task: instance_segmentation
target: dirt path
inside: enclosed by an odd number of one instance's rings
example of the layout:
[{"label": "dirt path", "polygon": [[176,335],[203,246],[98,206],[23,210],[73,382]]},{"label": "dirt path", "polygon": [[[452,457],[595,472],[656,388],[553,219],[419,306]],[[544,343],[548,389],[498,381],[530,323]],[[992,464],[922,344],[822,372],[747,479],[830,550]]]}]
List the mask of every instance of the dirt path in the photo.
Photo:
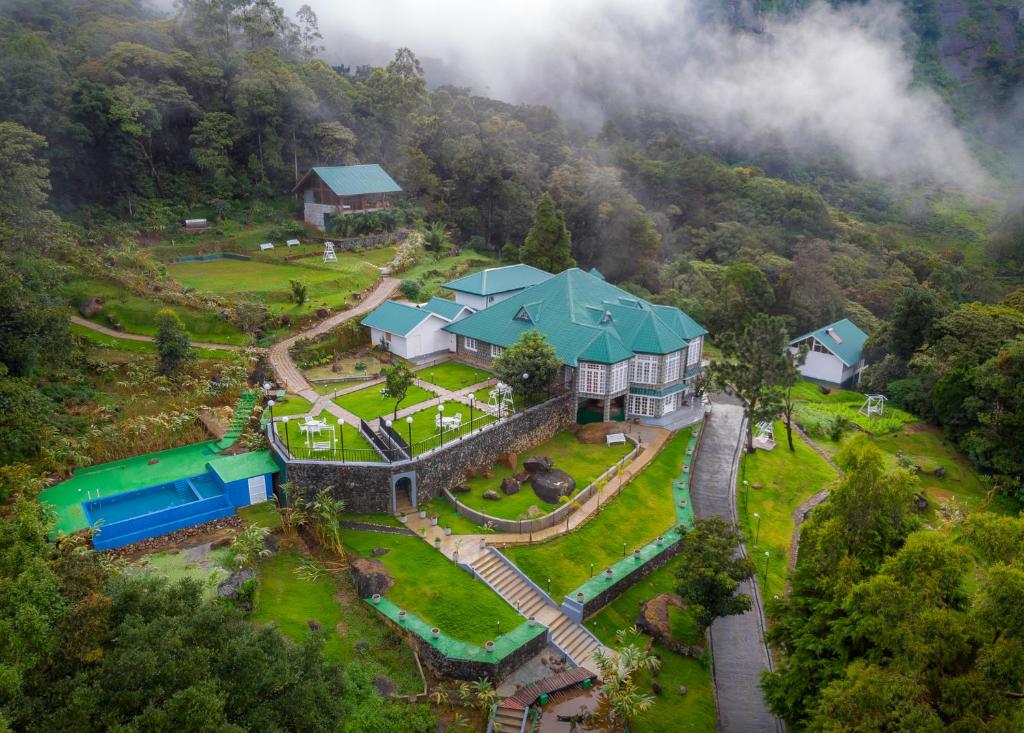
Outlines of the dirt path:
[{"label": "dirt path", "polygon": [[[100,325],[76,315],[70,315],[70,322],[108,336],[120,339],[143,342],[154,342],[155,338],[151,336],[122,332]],[[237,345],[196,341],[190,341],[191,347],[214,350],[241,351],[247,347]]]}]

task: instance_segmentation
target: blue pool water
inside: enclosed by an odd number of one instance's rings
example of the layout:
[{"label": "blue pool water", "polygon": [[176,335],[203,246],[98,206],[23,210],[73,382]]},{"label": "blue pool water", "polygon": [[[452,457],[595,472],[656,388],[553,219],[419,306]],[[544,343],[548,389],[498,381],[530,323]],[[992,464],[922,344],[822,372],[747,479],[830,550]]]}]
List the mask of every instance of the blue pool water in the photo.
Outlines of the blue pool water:
[{"label": "blue pool water", "polygon": [[211,474],[207,473],[197,477],[190,479],[190,482],[201,498],[205,499],[220,495],[224,493],[223,489]]},{"label": "blue pool water", "polygon": [[88,502],[88,513],[93,524],[101,520],[108,524],[192,502],[197,500],[196,494],[190,489],[186,492],[179,492],[173,484],[167,484],[139,491],[131,492]]}]

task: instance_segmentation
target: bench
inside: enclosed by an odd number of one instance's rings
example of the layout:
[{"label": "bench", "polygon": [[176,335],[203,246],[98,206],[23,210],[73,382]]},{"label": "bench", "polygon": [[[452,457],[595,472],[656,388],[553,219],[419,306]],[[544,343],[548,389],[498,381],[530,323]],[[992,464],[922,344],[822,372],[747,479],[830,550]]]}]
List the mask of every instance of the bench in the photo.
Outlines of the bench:
[{"label": "bench", "polygon": [[260,244],[260,249],[261,251],[265,251],[274,249],[274,247],[273,243],[264,243]]},{"label": "bench", "polygon": [[627,443],[625,434],[621,433],[615,433],[606,435],[606,444],[609,446],[619,444],[623,444]]},{"label": "bench", "polygon": [[300,240],[296,239],[289,239],[285,242],[288,247],[297,246],[301,244]]},{"label": "bench", "polygon": [[329,441],[314,441],[312,444],[312,451],[328,451],[332,450],[332,443]]}]

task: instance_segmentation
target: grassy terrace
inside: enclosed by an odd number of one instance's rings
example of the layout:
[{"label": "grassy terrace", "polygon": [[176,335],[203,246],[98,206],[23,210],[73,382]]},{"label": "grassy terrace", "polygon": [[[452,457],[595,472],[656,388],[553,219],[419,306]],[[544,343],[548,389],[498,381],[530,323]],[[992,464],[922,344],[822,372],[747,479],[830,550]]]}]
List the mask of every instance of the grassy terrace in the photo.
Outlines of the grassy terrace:
[{"label": "grassy terrace", "polygon": [[[324,411],[317,418],[327,421],[328,426],[337,426],[335,430],[335,447],[338,452],[338,458],[325,453],[323,457],[338,461],[343,442],[345,451],[359,451],[358,454],[347,453],[347,459],[369,462],[377,462],[381,460],[378,454],[370,443],[357,428],[336,418],[328,412]],[[300,427],[303,421],[302,417],[295,417],[287,422],[275,421],[275,427],[282,440],[295,456],[303,458],[311,458],[317,456],[307,448],[307,434],[302,431]],[[324,432],[317,436],[310,437],[310,441],[328,441],[332,439],[328,432]],[[275,419],[279,415],[275,407]]]},{"label": "grassy terrace", "polygon": [[295,395],[287,395],[283,398],[275,398],[275,403],[273,407],[273,414],[275,418],[287,416],[304,415],[308,413],[312,408],[313,404],[301,396]]},{"label": "grassy terrace", "polygon": [[[522,459],[532,456],[546,456],[552,459],[556,467],[565,471],[576,480],[577,490],[582,490],[633,448],[632,444],[608,446],[603,444],[586,444],[579,442],[571,432],[561,432],[551,439],[522,454]],[[538,497],[529,483],[525,483],[519,493],[506,497],[500,490],[501,481],[515,472],[502,464],[493,467],[493,478],[476,478],[465,482],[471,492],[458,495],[459,499],[468,506],[493,516],[509,519],[526,519],[529,507],[535,505],[545,514],[556,509],[558,505],[545,503]],[[483,493],[489,490],[495,490],[502,498],[498,501],[483,499]]]},{"label": "grassy terrace", "polygon": [[915,421],[914,416],[887,404],[882,417],[862,415],[860,410],[865,401],[865,395],[861,393],[834,389],[827,395],[822,393],[817,384],[802,380],[794,387],[793,394],[798,403],[796,413],[796,420],[810,432],[816,432],[820,429],[827,431],[828,424],[837,418],[844,419],[877,436],[899,430],[902,425]]},{"label": "grassy terrace", "polygon": [[[661,656],[662,666],[656,678],[664,690],[652,708],[634,721],[634,730],[638,733],[661,733],[665,731],[683,731],[691,733],[713,733],[716,729],[716,713],[710,670],[706,661],[676,654],[663,645],[655,644],[652,650]],[[605,644],[613,646],[616,631],[630,627],[634,624],[641,603],[663,592],[676,593],[675,573],[681,560],[676,559],[638,582],[588,621],[586,625]],[[674,639],[690,645],[699,641],[694,621],[690,613],[672,607],[669,614]],[[640,675],[640,690],[650,690],[651,675]],[[686,686],[688,691],[686,696],[677,695],[679,686]]]},{"label": "grassy terrace", "polygon": [[393,603],[415,614],[424,621],[437,627],[450,636],[463,641],[480,644],[493,639],[500,633],[505,633],[520,625],[523,619],[482,581],[476,580],[422,540],[416,537],[347,530],[344,534],[346,545],[357,555],[370,556],[373,547],[389,548],[388,553],[378,558],[386,567],[395,580],[395,585],[386,595]]},{"label": "grassy terrace", "polygon": [[575,532],[541,544],[511,547],[505,551],[509,558],[541,587],[546,588],[549,577],[552,598],[559,599],[589,578],[591,562],[596,574],[623,557],[623,544],[627,553],[653,539],[662,532],[675,524],[672,490],[672,481],[678,476],[690,435],[690,430],[683,430],[675,435],[658,456],[590,521]]},{"label": "grassy terrace", "polygon": [[[392,414],[395,407],[395,400],[382,396],[383,384],[375,384],[337,397],[333,401],[338,405],[367,421]],[[422,402],[432,399],[435,395],[431,392],[412,384],[399,408],[404,409]]]},{"label": "grassy terrace", "polygon": [[[769,551],[767,586],[762,588],[765,597],[782,593],[788,568],[787,554],[794,525],[792,514],[799,505],[834,482],[839,475],[824,459],[798,437],[794,437],[795,452],[790,451],[786,442],[784,424],[778,421],[775,425],[776,447],[771,451],[758,450],[753,454],[743,454],[737,489],[738,515],[748,549],[755,562],[759,579],[763,583],[765,563],[764,552]],[[742,483],[744,479],[750,483],[746,491]],[[760,523],[755,515],[760,514]]]},{"label": "grassy terrace", "polygon": [[[71,332],[100,348],[150,354],[156,354],[155,343],[148,341],[140,341],[110,336],[73,323],[69,325]],[[227,350],[195,348],[198,359],[229,360],[234,356],[233,352]]]},{"label": "grassy terrace", "polygon": [[436,365],[417,370],[414,374],[417,378],[450,391],[457,391],[488,380],[495,378],[494,374],[485,370],[454,361],[447,361]]},{"label": "grassy terrace", "polygon": [[[451,418],[461,414],[462,428],[455,430],[438,430],[436,419],[439,413],[437,405],[422,409],[405,418],[400,418],[393,428],[407,441],[411,438],[414,455],[425,452],[494,422],[494,418],[478,410],[471,412],[470,407],[460,402],[444,401],[444,418]],[[413,418],[411,429],[407,420],[409,416]]]}]

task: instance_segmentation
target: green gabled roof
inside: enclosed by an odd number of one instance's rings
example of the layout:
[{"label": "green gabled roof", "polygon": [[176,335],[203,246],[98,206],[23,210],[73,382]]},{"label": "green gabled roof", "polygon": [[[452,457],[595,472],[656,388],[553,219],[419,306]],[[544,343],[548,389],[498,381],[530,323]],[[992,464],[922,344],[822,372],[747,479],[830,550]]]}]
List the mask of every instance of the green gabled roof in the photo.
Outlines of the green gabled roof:
[{"label": "green gabled roof", "polygon": [[454,291],[483,296],[492,295],[527,288],[542,282],[553,276],[549,273],[525,264],[517,264],[506,266],[486,269],[457,279],[446,283],[444,287]]},{"label": "green gabled roof", "polygon": [[853,366],[863,359],[863,346],[869,336],[848,319],[843,319],[836,322],[807,333],[792,340],[791,345],[808,338],[813,337],[839,358],[847,366]]},{"label": "green gabled roof", "polygon": [[[630,358],[635,352],[664,353],[683,349],[689,340],[680,333],[684,323],[694,322],[683,314],[669,319],[665,306],[654,306],[593,275],[573,267],[507,299],[445,327],[450,332],[505,347],[515,342],[524,331],[537,330],[544,334],[565,364],[575,367],[579,359],[610,363]],[[517,314],[525,310],[530,320],[516,319]],[[699,334],[705,332],[698,325]]]},{"label": "green gabled roof", "polygon": [[452,301],[443,299],[435,296],[430,299],[427,303],[421,306],[421,310],[426,310],[450,321],[455,319],[467,307]]},{"label": "green gabled roof", "polygon": [[431,316],[431,312],[417,307],[388,300],[384,302],[362,320],[360,324],[403,337],[409,333],[425,319]]},{"label": "green gabled roof", "polygon": [[219,456],[209,461],[209,468],[218,475],[223,482],[228,483],[234,481],[242,480],[270,473],[275,473],[279,471],[279,467],[271,456],[269,450],[262,450],[227,456]]},{"label": "green gabled roof", "polygon": [[615,336],[603,330],[577,358],[584,361],[606,364],[613,364],[633,357],[633,352],[629,349]]},{"label": "green gabled roof", "polygon": [[301,191],[309,175],[316,174],[337,196],[350,196],[366,194],[400,192],[402,188],[377,164],[365,164],[361,165],[315,167],[297,184],[293,192]]},{"label": "green gabled roof", "polygon": [[685,339],[690,340],[708,334],[707,330],[687,314],[680,309],[665,305],[652,304],[652,306],[662,319],[667,323],[680,335]]}]

